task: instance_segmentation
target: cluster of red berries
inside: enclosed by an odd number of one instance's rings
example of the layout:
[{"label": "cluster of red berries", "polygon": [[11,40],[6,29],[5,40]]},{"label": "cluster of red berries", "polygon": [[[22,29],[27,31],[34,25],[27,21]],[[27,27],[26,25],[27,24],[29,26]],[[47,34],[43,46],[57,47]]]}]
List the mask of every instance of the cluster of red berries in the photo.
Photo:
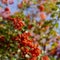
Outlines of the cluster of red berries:
[{"label": "cluster of red berries", "polygon": [[19,19],[17,19],[15,18],[13,22],[14,27],[19,30],[21,30],[24,25],[24,22]]},{"label": "cluster of red berries", "polygon": [[19,42],[20,48],[22,52],[22,56],[26,57],[25,56],[27,53],[30,57],[30,59],[28,60],[37,60],[37,56],[40,56],[38,55],[42,52],[41,51],[38,47],[38,44],[37,44],[32,40],[28,37],[30,37],[30,33],[25,33],[27,32],[22,33],[22,34],[17,36],[12,39],[15,40]]},{"label": "cluster of red berries", "polygon": [[21,20],[23,19],[18,18],[14,18],[8,17],[7,19],[12,21],[15,28],[16,29],[21,30],[24,25],[25,25],[23,21]]},{"label": "cluster of red berries", "polygon": [[[19,34],[15,37],[14,37],[11,39],[18,42],[18,46],[21,50],[22,51],[22,55],[24,58],[27,53],[30,57],[30,59],[28,60],[37,60],[37,56],[40,56],[38,55],[42,52],[41,51],[38,47],[38,43],[36,43],[32,40],[30,38],[31,34],[30,36],[30,33],[23,32],[25,33]],[[8,21],[9,20],[13,21],[13,24],[16,29],[21,29],[23,25],[24,27],[24,24],[23,24],[21,19],[17,18],[14,18],[8,17]]]}]

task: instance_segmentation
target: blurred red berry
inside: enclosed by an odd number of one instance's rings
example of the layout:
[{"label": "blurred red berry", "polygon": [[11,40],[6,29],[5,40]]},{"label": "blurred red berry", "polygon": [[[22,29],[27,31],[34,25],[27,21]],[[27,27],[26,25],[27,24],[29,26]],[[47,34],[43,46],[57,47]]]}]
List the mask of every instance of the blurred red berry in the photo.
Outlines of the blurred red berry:
[{"label": "blurred red berry", "polygon": [[19,3],[18,6],[18,8],[22,8],[23,7],[22,3]]},{"label": "blurred red berry", "polygon": [[40,60],[50,60],[48,56],[44,56],[40,58],[42,59]]},{"label": "blurred red berry", "polygon": [[43,20],[47,19],[46,18],[46,14],[42,13],[40,13],[40,18]]},{"label": "blurred red berry", "polygon": [[37,57],[33,57],[29,60],[37,60]]},{"label": "blurred red berry", "polygon": [[40,11],[44,11],[44,5],[40,5],[39,8]]},{"label": "blurred red berry", "polygon": [[3,4],[7,4],[8,2],[8,0],[1,0]]},{"label": "blurred red berry", "polygon": [[56,54],[56,47],[54,50],[53,48],[50,52],[51,56],[52,55]]},{"label": "blurred red berry", "polygon": [[9,11],[10,13],[10,9],[7,7],[6,6],[5,11]]},{"label": "blurred red berry", "polygon": [[4,42],[5,38],[4,36],[0,36],[0,42]]},{"label": "blurred red berry", "polygon": [[31,29],[33,26],[32,25],[28,25],[28,29]]},{"label": "blurred red berry", "polygon": [[22,0],[26,3],[28,3],[29,0]]}]

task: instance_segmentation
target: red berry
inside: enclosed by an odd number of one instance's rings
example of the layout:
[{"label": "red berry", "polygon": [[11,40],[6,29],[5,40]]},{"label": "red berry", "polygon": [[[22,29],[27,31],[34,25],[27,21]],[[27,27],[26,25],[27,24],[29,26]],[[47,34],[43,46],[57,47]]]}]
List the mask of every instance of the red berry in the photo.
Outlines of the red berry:
[{"label": "red berry", "polygon": [[22,8],[23,7],[22,3],[19,3],[18,6],[18,8]]},{"label": "red berry", "polygon": [[40,59],[43,60],[50,60],[48,56],[44,56]]},{"label": "red berry", "polygon": [[41,10],[39,11],[44,11],[44,6],[42,5],[40,5],[39,9]]},{"label": "red berry", "polygon": [[7,7],[6,6],[5,11],[9,11],[11,10]]},{"label": "red berry", "polygon": [[41,13],[40,16],[42,20],[45,20],[46,19],[46,15],[43,13]]},{"label": "red berry", "polygon": [[8,2],[8,0],[1,0],[3,4],[7,4]]}]

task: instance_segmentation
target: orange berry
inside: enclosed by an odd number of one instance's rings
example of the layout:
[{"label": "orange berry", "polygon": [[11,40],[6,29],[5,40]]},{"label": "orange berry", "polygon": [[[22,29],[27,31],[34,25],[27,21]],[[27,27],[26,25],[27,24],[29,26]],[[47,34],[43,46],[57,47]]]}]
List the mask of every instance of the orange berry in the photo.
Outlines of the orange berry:
[{"label": "orange berry", "polygon": [[29,60],[37,60],[37,57],[33,57]]},{"label": "orange berry", "polygon": [[50,60],[48,56],[44,56],[40,59],[43,60]]},{"label": "orange berry", "polygon": [[41,19],[44,20],[46,19],[46,15],[43,13],[41,13],[40,16]]}]

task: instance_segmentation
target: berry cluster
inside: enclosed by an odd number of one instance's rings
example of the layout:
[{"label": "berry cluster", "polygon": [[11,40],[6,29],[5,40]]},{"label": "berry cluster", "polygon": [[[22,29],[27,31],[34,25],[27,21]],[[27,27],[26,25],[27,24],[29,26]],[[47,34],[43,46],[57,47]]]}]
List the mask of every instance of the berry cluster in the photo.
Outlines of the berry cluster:
[{"label": "berry cluster", "polygon": [[36,60],[39,55],[40,53],[41,55],[41,51],[38,47],[38,44],[37,44],[32,40],[28,37],[30,37],[30,33],[27,33],[25,32],[20,35],[18,35],[11,40],[15,40],[18,41],[20,46],[19,46],[22,52],[23,57],[25,57],[26,53],[27,54],[31,57],[30,58],[29,60]]},{"label": "berry cluster", "polygon": [[11,20],[13,23],[14,28],[20,30],[21,30],[24,25],[25,25],[23,21],[21,20],[23,19],[15,18],[7,17],[7,19]]}]

